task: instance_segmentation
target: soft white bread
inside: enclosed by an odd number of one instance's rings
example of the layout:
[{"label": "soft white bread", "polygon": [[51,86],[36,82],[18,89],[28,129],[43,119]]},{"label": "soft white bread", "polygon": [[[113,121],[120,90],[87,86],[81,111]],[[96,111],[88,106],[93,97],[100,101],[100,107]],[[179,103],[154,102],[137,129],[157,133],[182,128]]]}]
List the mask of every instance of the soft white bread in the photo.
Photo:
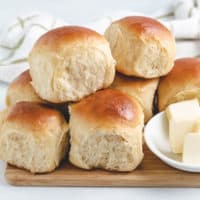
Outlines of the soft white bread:
[{"label": "soft white bread", "polygon": [[137,16],[132,16],[130,17],[126,17],[112,23],[107,29],[105,33],[105,36],[109,42],[113,56],[117,62],[116,68],[120,72],[126,75],[133,75],[138,77],[147,78],[153,78],[162,76],[168,73],[172,69],[174,61],[175,55],[175,41],[173,36],[169,30],[163,25],[157,21],[153,19],[145,17]]},{"label": "soft white bread", "polygon": [[106,89],[97,92],[94,94],[81,100],[80,102],[72,104],[70,107],[70,141],[71,147],[69,157],[70,162],[78,167],[86,169],[99,168],[116,171],[130,171],[134,169],[139,165],[143,158],[142,141],[142,133],[144,117],[142,109],[139,103],[134,98],[114,89]]},{"label": "soft white bread", "polygon": [[125,76],[119,73],[117,73],[114,80],[113,85],[112,83],[111,87],[127,94],[136,98],[141,105],[143,109],[144,113],[144,121],[146,122],[153,116],[154,104],[154,98],[155,94],[158,84],[159,79],[158,78],[150,79],[146,79],[131,77]]},{"label": "soft white bread", "polygon": [[52,30],[43,35],[35,44],[29,56],[30,72],[32,79],[32,84],[38,94],[42,98],[51,102],[57,103],[71,101],[75,101],[79,100],[85,96],[95,92],[97,90],[108,87],[113,81],[115,73],[115,61],[112,57],[108,41],[104,37],[96,32],[86,28],[74,26],[66,26]]},{"label": "soft white bread", "polygon": [[31,78],[29,72],[29,70],[27,70],[22,73],[15,79],[10,83],[7,90],[6,99],[6,105],[9,106],[13,105],[18,102],[23,101],[37,102],[44,103],[45,101],[40,98],[36,93],[34,89],[31,84]]},{"label": "soft white bread", "polygon": [[0,159],[1,159],[15,166],[29,170],[33,173],[41,173],[53,171],[59,164],[64,157],[67,151],[68,143],[68,126],[63,116],[57,111],[53,109],[48,108],[45,106],[37,103],[27,102],[20,102],[8,108],[0,114]]},{"label": "soft white bread", "polygon": [[172,70],[169,74],[162,78],[161,78],[158,89],[158,106],[159,112],[163,110],[170,104],[181,101],[196,98],[200,100],[200,59],[194,58],[183,58],[181,59],[177,59],[174,66]]}]

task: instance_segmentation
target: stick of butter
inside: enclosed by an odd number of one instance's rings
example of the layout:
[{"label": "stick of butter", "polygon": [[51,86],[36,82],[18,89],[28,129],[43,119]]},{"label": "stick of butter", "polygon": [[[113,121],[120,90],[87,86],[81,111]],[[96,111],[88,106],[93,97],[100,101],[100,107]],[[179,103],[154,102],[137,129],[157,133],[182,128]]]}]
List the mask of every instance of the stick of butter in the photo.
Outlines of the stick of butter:
[{"label": "stick of butter", "polygon": [[194,126],[196,122],[200,117],[200,109],[199,104],[197,99],[192,99],[194,100],[189,100],[176,103],[169,105],[167,109],[166,110],[167,117],[169,121],[169,139],[171,148],[174,153],[182,153],[183,151],[183,146],[185,134],[186,134],[192,131]]},{"label": "stick of butter", "polygon": [[200,133],[192,132],[191,133],[187,133],[185,136],[184,142],[183,153],[182,161],[187,164],[194,165],[200,165]]}]

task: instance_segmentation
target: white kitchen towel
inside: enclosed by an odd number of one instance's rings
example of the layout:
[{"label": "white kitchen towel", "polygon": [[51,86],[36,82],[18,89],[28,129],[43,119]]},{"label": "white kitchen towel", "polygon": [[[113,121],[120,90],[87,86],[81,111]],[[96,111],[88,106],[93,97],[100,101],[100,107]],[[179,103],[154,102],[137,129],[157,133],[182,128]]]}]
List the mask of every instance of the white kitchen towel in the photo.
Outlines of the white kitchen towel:
[{"label": "white kitchen towel", "polygon": [[23,16],[16,17],[16,19],[5,27],[1,29],[0,34],[0,81],[7,82],[12,81],[15,77],[28,68],[27,57],[33,45],[38,38],[47,31],[60,26],[67,25],[67,23],[63,20],[52,16],[47,14],[35,12],[31,14]]},{"label": "white kitchen towel", "polygon": [[26,60],[28,54],[35,41],[43,34],[49,30],[57,27],[66,24],[63,20],[55,18],[51,16],[46,14],[35,13],[27,16],[19,16],[9,25],[2,30],[1,29],[0,36],[0,65],[4,65],[11,64],[19,62]]},{"label": "white kitchen towel", "polygon": [[[31,15],[18,17],[0,33],[0,81],[9,82],[13,80],[17,75],[29,67],[26,61],[28,54],[37,38],[47,31],[53,28],[68,24],[64,20],[56,18],[46,14],[37,13]],[[166,25],[173,33],[177,41],[177,57],[185,57],[200,56],[200,0],[178,0],[177,5],[170,10],[160,10],[149,16],[156,18]],[[84,25],[82,25],[91,28],[102,34],[112,21],[116,20],[125,16],[136,15],[143,15],[145,14],[126,10],[107,13],[95,21]]]}]

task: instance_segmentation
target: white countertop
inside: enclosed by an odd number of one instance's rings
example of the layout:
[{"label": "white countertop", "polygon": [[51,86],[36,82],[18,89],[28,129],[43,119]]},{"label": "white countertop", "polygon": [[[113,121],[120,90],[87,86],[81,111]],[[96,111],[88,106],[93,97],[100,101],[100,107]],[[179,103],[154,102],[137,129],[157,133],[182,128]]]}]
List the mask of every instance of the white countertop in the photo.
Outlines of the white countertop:
[{"label": "white countertop", "polygon": [[[123,199],[127,200],[131,199],[150,200],[157,200],[172,199],[176,200],[181,198],[182,200],[191,199],[191,200],[200,199],[200,189],[190,188],[105,188],[99,188],[67,187],[17,187],[8,185],[4,177],[5,163],[0,160],[0,200],[16,200],[49,199],[47,200],[56,199],[70,199],[68,200],[85,199],[90,200],[99,199],[103,200],[110,199]],[[62,17],[68,22],[74,24],[83,24],[96,19],[104,13],[118,9],[131,10],[148,13],[151,13],[163,7],[170,6],[175,0],[167,0],[163,1],[159,0],[125,0],[121,1],[115,0],[83,0],[85,1],[77,0],[59,0],[55,1],[45,0],[20,0],[16,1],[12,0],[0,0],[1,4],[0,11],[0,24],[4,24],[13,18],[18,14],[27,13],[35,11],[43,11]],[[0,109],[3,108],[6,86],[5,84],[0,83]]]}]

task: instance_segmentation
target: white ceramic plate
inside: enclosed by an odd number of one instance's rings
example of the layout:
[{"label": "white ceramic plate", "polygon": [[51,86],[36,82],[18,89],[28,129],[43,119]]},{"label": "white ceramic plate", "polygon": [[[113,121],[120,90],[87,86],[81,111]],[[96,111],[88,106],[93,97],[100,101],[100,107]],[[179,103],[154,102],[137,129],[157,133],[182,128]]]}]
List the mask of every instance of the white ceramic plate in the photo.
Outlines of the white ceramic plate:
[{"label": "white ceramic plate", "polygon": [[182,157],[181,154],[174,154],[171,150],[169,143],[168,132],[168,121],[164,112],[161,112],[153,117],[147,124],[144,131],[144,135],[146,143],[150,150],[159,158],[164,162],[169,165],[173,167],[184,171],[193,172],[200,172],[200,166],[187,165],[187,164],[181,162]]}]

